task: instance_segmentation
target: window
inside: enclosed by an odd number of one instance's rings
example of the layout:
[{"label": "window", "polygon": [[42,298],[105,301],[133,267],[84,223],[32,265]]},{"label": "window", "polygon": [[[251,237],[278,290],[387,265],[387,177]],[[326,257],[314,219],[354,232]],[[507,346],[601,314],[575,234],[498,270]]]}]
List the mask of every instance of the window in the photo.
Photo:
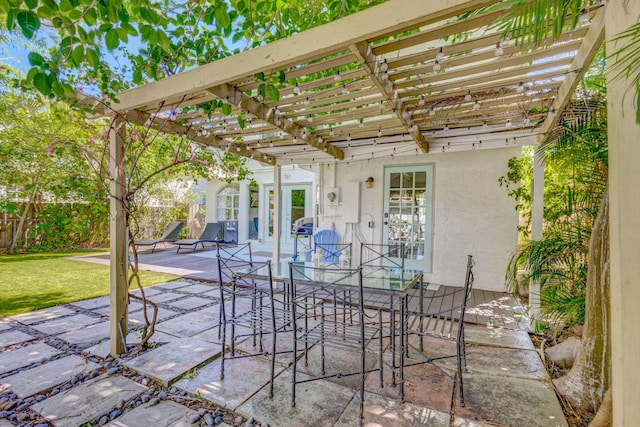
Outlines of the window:
[{"label": "window", "polygon": [[240,199],[239,194],[239,184],[233,184],[222,189],[217,196],[217,220],[221,221],[226,220],[238,220],[239,202]]}]

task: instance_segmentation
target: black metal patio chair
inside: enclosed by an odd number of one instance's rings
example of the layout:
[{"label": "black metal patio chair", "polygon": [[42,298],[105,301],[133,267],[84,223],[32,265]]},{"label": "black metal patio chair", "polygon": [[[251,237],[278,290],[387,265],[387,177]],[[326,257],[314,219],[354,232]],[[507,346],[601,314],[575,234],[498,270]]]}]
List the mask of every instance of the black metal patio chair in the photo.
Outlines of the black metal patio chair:
[{"label": "black metal patio chair", "polygon": [[[466,358],[464,324],[465,314],[474,279],[473,270],[474,262],[472,256],[468,254],[464,286],[458,287],[437,285],[426,283],[412,291],[407,312],[408,320],[408,335],[415,335],[419,336],[419,353],[427,359],[405,364],[406,367],[424,363],[433,363],[450,358],[456,358],[456,373],[454,379],[457,385],[460,404],[464,406],[463,372],[466,372]],[[455,354],[446,355],[430,356],[425,352],[424,337],[430,337],[455,342]],[[408,348],[408,339],[405,348]]]},{"label": "black metal patio chair", "polygon": [[[296,405],[296,385],[322,379],[347,377],[355,375],[359,375],[359,407],[360,425],[363,419],[365,391],[364,383],[366,374],[375,371],[380,371],[380,382],[383,377],[383,347],[381,327],[382,319],[380,312],[371,316],[365,311],[362,268],[342,269],[334,267],[316,268],[293,262],[289,266],[290,287],[292,298],[293,339],[292,406]],[[360,356],[359,369],[352,371],[347,364],[341,364],[336,372],[326,372],[326,347],[355,353]],[[311,375],[302,379],[297,377],[298,342],[304,346],[303,352],[305,367],[309,364],[308,352],[312,348],[317,345],[320,350],[320,372],[316,375]],[[377,367],[367,369],[366,354],[374,342],[378,342],[378,348],[372,352],[378,356]]]}]

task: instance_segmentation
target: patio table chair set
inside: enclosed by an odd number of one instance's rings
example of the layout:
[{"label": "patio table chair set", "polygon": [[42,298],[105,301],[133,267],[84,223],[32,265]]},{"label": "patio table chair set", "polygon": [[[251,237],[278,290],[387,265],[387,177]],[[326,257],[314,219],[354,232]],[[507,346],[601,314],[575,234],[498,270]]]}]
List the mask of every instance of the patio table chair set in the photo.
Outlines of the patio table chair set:
[{"label": "patio table chair set", "polygon": [[[290,353],[292,370],[291,403],[295,407],[297,384],[324,379],[358,376],[358,393],[360,420],[362,424],[365,398],[365,376],[378,371],[382,388],[385,363],[392,371],[392,385],[399,385],[399,399],[404,402],[404,371],[406,367],[427,363],[435,364],[446,358],[456,358],[456,367],[450,375],[443,366],[437,366],[452,378],[459,395],[460,403],[464,406],[463,374],[466,370],[464,317],[473,282],[473,257],[468,256],[464,287],[439,286],[437,291],[433,291],[433,284],[423,283],[422,272],[414,272],[409,276],[411,283],[404,292],[387,292],[388,298],[370,298],[379,290],[370,288],[382,271],[395,277],[404,277],[404,259],[396,257],[400,249],[389,245],[363,245],[360,251],[365,261],[356,267],[345,269],[335,265],[312,266],[307,262],[288,262],[288,273],[279,268],[275,279],[271,263],[247,263],[244,269],[218,254],[218,259],[223,307],[220,320],[223,337],[222,376],[225,362],[233,358],[259,356],[266,357],[270,364],[270,396],[272,396],[276,354]],[[340,366],[332,371],[325,366],[327,348],[359,354],[360,363],[356,369]],[[429,356],[429,346],[423,342],[426,336],[454,343],[456,349],[450,355]],[[305,369],[310,365],[309,353],[314,347],[319,349],[320,357],[312,360],[320,365],[305,370],[305,377],[297,376],[298,363],[304,363]],[[235,346],[236,340],[252,336],[255,351],[238,353]],[[293,342],[293,349],[278,349],[278,343],[283,341],[277,336],[287,333]],[[409,336],[417,336],[420,344],[410,352]],[[384,362],[383,353],[388,350],[391,354],[391,362]],[[377,355],[377,363],[372,364],[365,354]],[[270,340],[268,349],[262,341],[266,339]],[[226,327],[230,328],[230,340],[226,332]]]}]

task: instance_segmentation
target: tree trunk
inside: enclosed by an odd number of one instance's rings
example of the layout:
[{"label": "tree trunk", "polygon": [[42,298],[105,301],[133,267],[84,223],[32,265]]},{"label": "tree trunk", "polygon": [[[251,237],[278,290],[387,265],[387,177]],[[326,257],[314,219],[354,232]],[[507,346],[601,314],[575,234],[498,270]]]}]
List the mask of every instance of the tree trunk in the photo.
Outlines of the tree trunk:
[{"label": "tree trunk", "polygon": [[12,241],[8,253],[10,254],[14,253],[16,246],[22,232],[23,226],[26,219],[37,194],[38,190],[38,183],[42,175],[41,171],[35,178],[33,184],[34,187],[26,204],[23,213],[20,218],[14,234],[12,237]]},{"label": "tree trunk", "polygon": [[573,367],[567,375],[553,381],[557,390],[563,396],[577,409],[594,412],[599,408],[610,385],[611,366],[610,309],[610,296],[609,205],[608,186],[604,193],[590,239],[588,269],[586,289],[586,316],[582,344]]}]

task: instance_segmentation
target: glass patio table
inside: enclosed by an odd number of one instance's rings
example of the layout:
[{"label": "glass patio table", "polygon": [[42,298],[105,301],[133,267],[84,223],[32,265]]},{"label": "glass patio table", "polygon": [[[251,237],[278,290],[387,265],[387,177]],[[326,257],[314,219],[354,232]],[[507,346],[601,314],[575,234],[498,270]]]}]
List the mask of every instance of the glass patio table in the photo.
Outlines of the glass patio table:
[{"label": "glass patio table", "polygon": [[[422,286],[423,276],[423,270],[401,268],[394,266],[379,266],[366,265],[353,267],[362,269],[363,288],[366,294],[365,301],[366,306],[386,306],[388,301],[388,310],[390,314],[390,336],[392,359],[392,385],[396,385],[396,368],[399,372],[400,398],[404,402],[404,360],[406,345],[407,318],[406,314],[408,297],[408,292],[417,285]],[[290,263],[293,267],[292,270],[296,284],[309,286],[328,287],[344,290],[350,290],[358,287],[359,278],[357,274],[346,275],[337,265],[326,265],[321,269],[309,262],[297,261],[283,261],[271,265],[271,272],[273,281],[284,283],[290,282]],[[268,278],[268,266],[252,271],[251,275],[258,279]],[[399,328],[396,327],[395,313],[399,313]],[[248,273],[249,269],[238,270],[239,274]],[[396,366],[396,354],[399,354],[399,364]],[[396,347],[396,339],[400,345]]]}]

